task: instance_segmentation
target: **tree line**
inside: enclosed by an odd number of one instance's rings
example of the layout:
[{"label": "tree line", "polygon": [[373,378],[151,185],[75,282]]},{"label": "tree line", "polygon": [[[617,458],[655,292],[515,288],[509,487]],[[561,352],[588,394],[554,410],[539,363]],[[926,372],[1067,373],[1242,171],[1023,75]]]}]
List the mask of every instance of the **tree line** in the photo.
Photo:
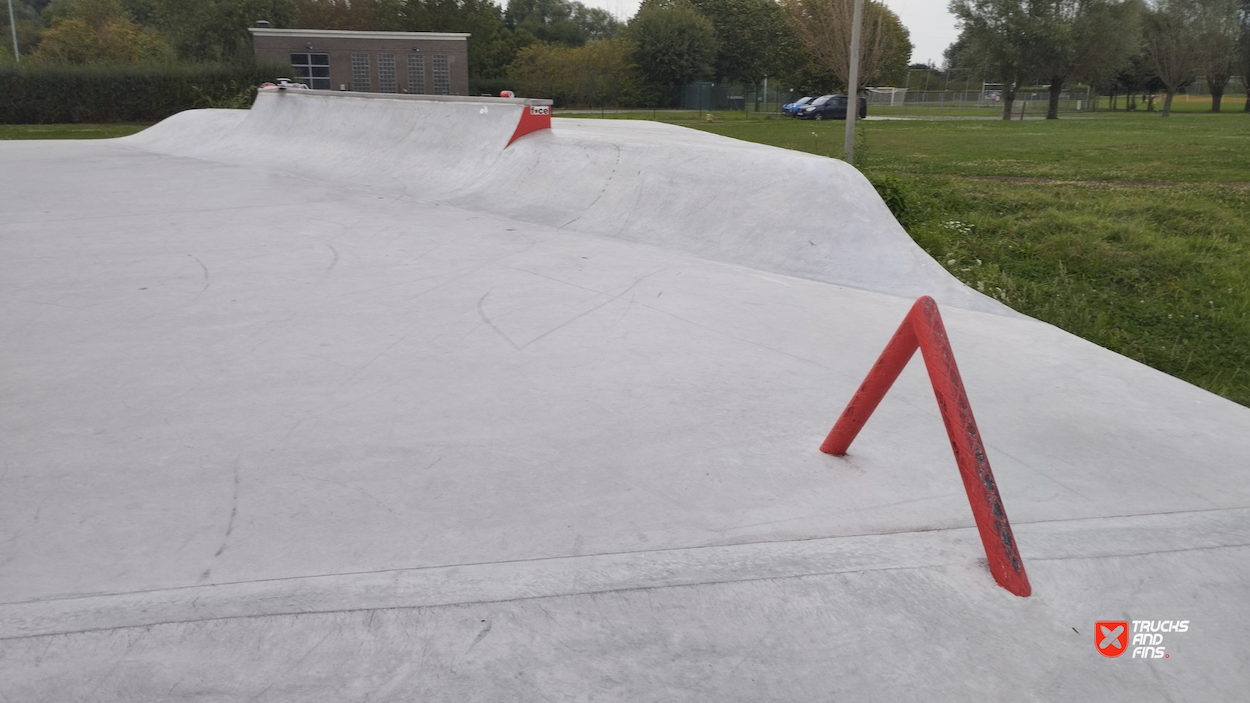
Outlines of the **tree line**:
[{"label": "tree line", "polygon": [[[1250,0],[952,0],[949,6],[961,29],[958,40],[946,50],[947,69],[979,71],[1002,82],[1003,119],[1009,119],[1016,90],[1028,84],[1049,86],[1048,119],[1057,119],[1059,98],[1065,86],[1079,80],[1111,93],[1164,92],[1163,116],[1169,116],[1174,95],[1202,76],[1212,97],[1212,112],[1219,112],[1225,90],[1233,76],[1250,77]],[[1244,110],[1250,113],[1250,84]]]},{"label": "tree line", "polygon": [[[555,98],[560,105],[655,105],[673,101],[677,86],[702,81],[758,85],[765,80],[809,94],[846,90],[851,0],[644,0],[635,16],[623,21],[576,0],[510,0],[502,7],[488,0],[13,0],[21,59],[42,64],[101,65],[165,62],[248,62],[252,56],[248,28],[263,18],[276,28],[406,31],[469,32],[469,78],[475,93],[510,87],[522,94]],[[859,87],[904,81],[911,51],[909,35],[897,16],[878,2],[867,0]],[[0,62],[14,61],[11,45],[0,51]],[[5,16],[4,34],[11,32]]]}]

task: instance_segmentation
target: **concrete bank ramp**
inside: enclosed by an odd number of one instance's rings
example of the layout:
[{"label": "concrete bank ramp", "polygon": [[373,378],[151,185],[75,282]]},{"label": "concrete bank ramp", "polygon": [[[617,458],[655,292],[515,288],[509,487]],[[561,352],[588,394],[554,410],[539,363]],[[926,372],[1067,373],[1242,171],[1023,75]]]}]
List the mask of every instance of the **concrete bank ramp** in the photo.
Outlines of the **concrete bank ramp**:
[{"label": "concrete bank ramp", "polygon": [[[1250,688],[1250,411],[1035,320],[990,310],[912,251],[858,175],[833,162],[645,123],[565,123],[507,144],[520,104],[488,100],[447,112],[440,127],[396,110],[425,100],[262,96],[254,112],[192,111],[126,140],[0,143],[0,700],[28,703],[167,701],[613,701],[1239,701]],[[992,578],[929,378],[918,360],[905,369],[844,458],[817,449],[910,306],[913,289],[936,294],[1033,595],[1017,598]],[[1099,621],[1127,621],[1141,640],[1112,660],[1099,653]],[[843,225],[846,213],[870,221],[865,238]],[[355,129],[366,122],[391,124],[392,135]],[[862,289],[822,281],[865,280]]]},{"label": "concrete bank ramp", "polygon": [[647,244],[763,270],[907,297],[932,294],[940,303],[1009,314],[1010,310],[962,285],[913,242],[863,175],[840,161],[736,140],[684,128],[650,122],[554,119],[550,128],[508,143],[526,106],[521,99],[441,100],[424,96],[384,96],[288,91],[260,93],[251,111],[192,111],[177,115],[124,141],[145,150],[270,169],[383,193],[395,193],[573,231]]}]

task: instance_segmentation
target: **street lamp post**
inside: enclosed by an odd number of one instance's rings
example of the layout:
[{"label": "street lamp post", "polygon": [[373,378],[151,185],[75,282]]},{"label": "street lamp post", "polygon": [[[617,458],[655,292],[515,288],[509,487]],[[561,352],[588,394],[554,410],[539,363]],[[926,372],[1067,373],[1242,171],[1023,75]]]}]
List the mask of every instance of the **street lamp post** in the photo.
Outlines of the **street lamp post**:
[{"label": "street lamp post", "polygon": [[860,42],[863,8],[863,0],[855,0],[853,15],[847,95],[846,127],[844,145],[844,158],[847,163],[853,163],[853,158],[855,121],[858,111],[858,80],[860,48]]},{"label": "street lamp post", "polygon": [[20,55],[13,5],[13,0],[8,0],[8,4],[13,41],[15,61],[20,62]]}]

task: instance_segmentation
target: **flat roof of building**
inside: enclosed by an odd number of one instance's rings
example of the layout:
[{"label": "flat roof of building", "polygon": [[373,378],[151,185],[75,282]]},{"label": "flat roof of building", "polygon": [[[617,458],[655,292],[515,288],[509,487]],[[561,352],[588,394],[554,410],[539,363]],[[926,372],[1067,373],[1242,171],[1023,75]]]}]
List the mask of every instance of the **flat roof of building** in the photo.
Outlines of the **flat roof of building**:
[{"label": "flat roof of building", "polygon": [[376,39],[412,39],[435,40],[467,40],[470,33],[427,32],[377,31],[303,29],[290,29],[262,28],[253,27],[248,29],[254,36],[275,37],[349,38]]}]

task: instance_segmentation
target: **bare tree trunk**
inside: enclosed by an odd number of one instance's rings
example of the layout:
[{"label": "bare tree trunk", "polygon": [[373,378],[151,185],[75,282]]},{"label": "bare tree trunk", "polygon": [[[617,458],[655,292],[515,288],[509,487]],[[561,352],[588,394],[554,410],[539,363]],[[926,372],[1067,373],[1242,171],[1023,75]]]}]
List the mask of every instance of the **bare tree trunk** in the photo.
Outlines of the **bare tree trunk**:
[{"label": "bare tree trunk", "polygon": [[1243,112],[1250,113],[1250,77],[1243,77],[1243,81],[1247,81],[1247,84],[1246,88],[1247,92],[1247,97]]},{"label": "bare tree trunk", "polygon": [[1058,119],[1058,112],[1059,100],[1064,81],[1064,77],[1052,77],[1051,83],[1049,87],[1049,98],[1046,119],[1050,120],[1054,119]]},{"label": "bare tree trunk", "polygon": [[1231,62],[1218,68],[1218,70],[1209,70],[1205,80],[1212,97],[1212,105],[1211,112],[1219,113],[1221,110],[1222,99],[1225,92],[1233,70]]},{"label": "bare tree trunk", "polygon": [[1162,117],[1167,118],[1170,114],[1170,110],[1175,92],[1174,90],[1170,89],[1166,91]]},{"label": "bare tree trunk", "polygon": [[1007,87],[1008,83],[1004,82],[1001,94],[1003,102],[1003,110],[1001,119],[1005,121],[1011,121],[1012,109],[1017,91],[1016,85],[1012,83],[1010,88]]}]

